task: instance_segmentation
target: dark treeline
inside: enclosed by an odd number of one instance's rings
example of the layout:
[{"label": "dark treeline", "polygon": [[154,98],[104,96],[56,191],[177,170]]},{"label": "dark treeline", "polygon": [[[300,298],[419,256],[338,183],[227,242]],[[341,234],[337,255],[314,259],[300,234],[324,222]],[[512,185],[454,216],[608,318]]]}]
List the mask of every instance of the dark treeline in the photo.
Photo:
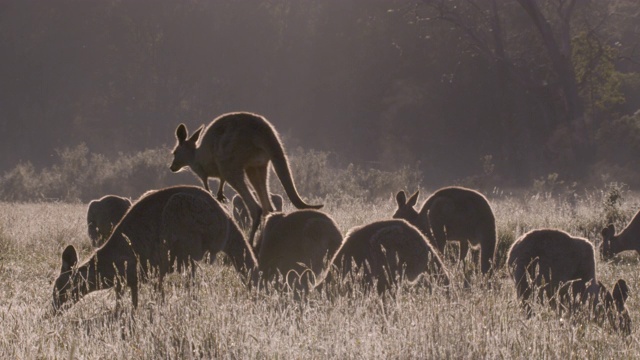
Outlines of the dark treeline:
[{"label": "dark treeline", "polygon": [[530,185],[532,180],[554,172],[567,179],[621,181],[640,186],[640,116],[633,115],[640,107],[640,48],[640,7],[635,0],[602,1],[518,0],[415,1],[365,0],[315,1],[301,0],[212,1],[145,0],[1,0],[0,5],[0,109],[0,174],[28,161],[37,168],[51,165],[57,150],[85,143],[90,152],[111,156],[173,146],[175,126],[182,121],[192,129],[222,113],[241,110],[262,113],[285,135],[287,145],[332,152],[345,161],[393,170],[407,164],[420,167],[426,183],[438,185],[480,174],[493,177],[498,185]]}]

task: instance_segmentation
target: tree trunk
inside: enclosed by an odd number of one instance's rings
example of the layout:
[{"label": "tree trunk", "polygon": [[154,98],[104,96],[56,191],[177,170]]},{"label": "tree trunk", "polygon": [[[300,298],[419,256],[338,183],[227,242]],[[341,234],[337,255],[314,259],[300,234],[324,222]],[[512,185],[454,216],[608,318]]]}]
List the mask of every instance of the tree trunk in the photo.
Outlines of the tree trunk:
[{"label": "tree trunk", "polygon": [[587,129],[587,124],[584,107],[580,98],[577,80],[571,59],[571,44],[570,19],[577,0],[572,0],[558,6],[557,10],[561,20],[559,36],[559,42],[555,37],[551,25],[542,13],[536,0],[517,0],[529,16],[538,30],[558,79],[558,85],[563,96],[564,116],[561,120],[564,124],[559,127],[559,131],[567,131],[570,135],[568,140],[572,154],[566,154],[572,172],[579,176],[584,170],[589,161],[589,150],[591,143]]}]

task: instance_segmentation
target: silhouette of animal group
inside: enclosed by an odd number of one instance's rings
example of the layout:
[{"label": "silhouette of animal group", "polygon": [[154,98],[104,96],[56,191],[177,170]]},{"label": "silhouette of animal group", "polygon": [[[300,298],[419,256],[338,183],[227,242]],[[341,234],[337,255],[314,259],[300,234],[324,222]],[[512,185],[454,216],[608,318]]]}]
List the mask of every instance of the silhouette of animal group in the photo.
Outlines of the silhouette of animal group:
[{"label": "silhouette of animal group", "polygon": [[[343,237],[331,215],[318,210],[323,205],[308,205],[298,194],[283,145],[273,125],[260,115],[240,112],[221,115],[205,127],[201,126],[190,136],[184,123],[178,126],[170,171],[175,172],[188,168],[201,180],[203,187],[177,186],[147,192],[132,204],[128,199],[111,194],[90,202],[87,212],[87,226],[92,245],[98,247],[81,263],[75,248],[69,244],[62,253],[60,273],[55,281],[52,306],[56,313],[78,301],[86,294],[97,290],[115,288],[117,309],[125,287],[130,288],[133,307],[137,307],[139,283],[148,281],[152,273],[158,273],[156,287],[163,295],[163,278],[167,273],[189,269],[193,279],[198,261],[215,259],[217,253],[223,253],[248,286],[292,290],[299,294],[318,289],[335,280],[335,275],[361,282],[364,287],[384,294],[401,283],[451,286],[451,278],[442,257],[448,241],[459,241],[459,261],[465,266],[469,247],[480,250],[479,264],[483,277],[492,277],[496,266],[497,232],[494,214],[487,197],[474,190],[455,186],[438,189],[417,209],[419,191],[408,197],[404,190],[396,193],[397,208],[390,218],[354,227]],[[532,313],[531,301],[547,302],[556,309],[592,308],[596,320],[609,319],[615,329],[630,332],[630,319],[624,304],[630,292],[625,280],[619,280],[610,293],[596,277],[595,249],[588,241],[551,228],[524,233],[509,249],[507,264],[515,283],[516,293],[529,317]],[[616,235],[613,224],[603,228],[600,252],[605,259],[625,250],[640,250],[640,211],[622,232]],[[282,213],[282,196],[269,192],[268,175],[270,163],[296,211]],[[224,183],[236,190],[230,209],[225,207]],[[214,199],[208,184],[209,177],[219,178],[219,185]]]},{"label": "silhouette of animal group", "polygon": [[[264,117],[246,112],[239,112],[222,115],[215,119],[205,128],[201,126],[189,138],[186,126],[181,123],[176,130],[177,143],[173,151],[173,161],[170,167],[171,171],[176,172],[188,166],[200,179],[206,190],[209,190],[208,178],[215,177],[220,179],[217,195],[218,201],[224,201],[223,187],[226,181],[239,194],[248,209],[253,222],[248,239],[251,243],[260,224],[260,217],[274,211],[269,197],[268,184],[268,167],[270,162],[287,195],[294,206],[299,209],[319,209],[323,205],[309,205],[300,198],[295,186],[283,146],[275,129]],[[258,197],[260,204],[256,201],[247,184],[247,178]]]},{"label": "silhouette of animal group", "polygon": [[63,252],[60,274],[55,282],[53,294],[53,308],[58,311],[67,302],[76,302],[85,294],[101,289],[115,287],[119,299],[125,284],[131,289],[131,296],[134,307],[138,304],[138,282],[146,281],[148,273],[157,269],[159,277],[158,289],[162,290],[162,283],[164,275],[175,270],[181,271],[188,262],[194,272],[196,268],[192,262],[202,260],[207,251],[212,257],[224,247],[227,234],[226,228],[218,224],[224,224],[227,217],[226,212],[210,193],[200,188],[189,186],[178,186],[146,193],[132,206],[115,228],[111,235],[103,245],[94,251],[90,257],[82,262],[78,261],[76,249],[70,244]]}]

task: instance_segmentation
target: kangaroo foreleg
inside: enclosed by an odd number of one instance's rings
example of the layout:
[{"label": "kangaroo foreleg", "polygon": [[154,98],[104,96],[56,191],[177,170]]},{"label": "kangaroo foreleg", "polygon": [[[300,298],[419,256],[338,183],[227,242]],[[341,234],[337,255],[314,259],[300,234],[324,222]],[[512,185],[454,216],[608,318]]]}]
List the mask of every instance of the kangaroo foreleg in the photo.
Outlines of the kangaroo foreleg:
[{"label": "kangaroo foreleg", "polygon": [[225,196],[223,192],[225,181],[224,179],[220,178],[219,186],[217,191],[216,198],[218,201],[222,203],[226,203],[227,202],[227,198]]},{"label": "kangaroo foreleg", "polygon": [[469,247],[468,241],[465,239],[466,240],[462,240],[459,242],[460,244],[459,261],[465,261],[466,258],[468,253]]}]

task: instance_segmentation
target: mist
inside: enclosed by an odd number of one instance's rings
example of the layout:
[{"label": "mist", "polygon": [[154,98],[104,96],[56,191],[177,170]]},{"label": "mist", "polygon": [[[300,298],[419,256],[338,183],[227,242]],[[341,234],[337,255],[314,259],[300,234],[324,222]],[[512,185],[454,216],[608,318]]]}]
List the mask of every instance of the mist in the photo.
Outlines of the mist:
[{"label": "mist", "polygon": [[[596,58],[592,70],[582,73],[580,53],[572,52],[579,105],[577,116],[562,80],[549,58],[550,51],[518,1],[477,1],[488,11],[475,13],[464,2],[446,9],[431,1],[416,2],[372,0],[320,1],[190,1],[160,0],[102,1],[62,0],[32,1],[0,1],[0,130],[4,136],[0,144],[0,175],[26,161],[38,168],[52,165],[57,150],[85,144],[89,151],[112,158],[149,149],[170,148],[175,144],[175,128],[183,122],[192,130],[226,112],[247,111],[264,115],[282,135],[288,149],[298,147],[330,152],[339,164],[353,163],[393,171],[407,165],[421,169],[426,184],[437,186],[484,174],[499,184],[517,186],[530,185],[534,179],[556,172],[563,178],[586,181],[624,181],[636,187],[640,146],[625,126],[640,130],[635,112],[640,108],[638,63],[633,57],[640,19],[605,20],[586,42],[599,40],[601,49],[616,49],[613,58]],[[574,50],[584,45],[578,41],[593,19],[614,11],[613,4],[577,5],[570,24]],[[492,40],[489,19],[498,19],[504,31],[503,41]],[[502,45],[508,67],[495,62]],[[554,30],[560,28],[555,18],[542,8]],[[453,22],[444,18],[444,10],[458,11]],[[620,1],[615,6],[640,7],[632,1]],[[474,31],[478,39],[470,38],[463,24]],[[615,77],[620,80],[613,85],[603,80]]]}]

